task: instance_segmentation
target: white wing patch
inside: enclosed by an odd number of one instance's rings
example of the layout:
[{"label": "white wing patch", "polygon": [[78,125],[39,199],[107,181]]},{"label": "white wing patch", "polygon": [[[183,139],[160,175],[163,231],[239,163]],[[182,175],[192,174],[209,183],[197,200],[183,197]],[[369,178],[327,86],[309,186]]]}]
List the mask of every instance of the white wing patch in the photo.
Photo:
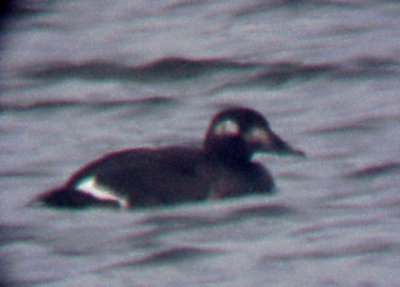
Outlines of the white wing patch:
[{"label": "white wing patch", "polygon": [[100,200],[114,201],[118,203],[121,207],[125,208],[129,208],[129,203],[127,199],[121,196],[116,195],[114,192],[106,187],[99,185],[97,181],[95,176],[91,176],[82,180],[79,184],[76,185],[76,189],[83,193],[89,194],[90,195]]}]

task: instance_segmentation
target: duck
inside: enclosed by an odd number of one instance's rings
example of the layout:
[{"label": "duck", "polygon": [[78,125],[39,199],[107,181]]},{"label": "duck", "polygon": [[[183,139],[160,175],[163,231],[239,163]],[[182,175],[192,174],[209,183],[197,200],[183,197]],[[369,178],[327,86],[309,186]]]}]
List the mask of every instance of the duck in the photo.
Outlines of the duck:
[{"label": "duck", "polygon": [[62,186],[42,193],[33,200],[39,205],[60,208],[107,207],[114,207],[126,209],[133,208],[168,205],[181,203],[238,197],[251,194],[272,194],[275,190],[274,180],[270,172],[260,163],[252,159],[257,153],[264,153],[286,154],[304,157],[306,153],[292,147],[272,130],[266,118],[259,112],[253,109],[245,107],[230,107],[218,112],[212,119],[206,132],[202,147],[198,148],[182,146],[171,146],[155,148],[142,147],[113,152],[91,162],[75,172]]}]

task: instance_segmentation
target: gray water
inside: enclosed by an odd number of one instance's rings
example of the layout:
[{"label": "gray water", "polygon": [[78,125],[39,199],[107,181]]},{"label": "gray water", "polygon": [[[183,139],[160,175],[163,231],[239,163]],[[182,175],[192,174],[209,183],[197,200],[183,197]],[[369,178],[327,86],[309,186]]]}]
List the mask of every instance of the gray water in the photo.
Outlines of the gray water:
[{"label": "gray water", "polygon": [[[9,286],[316,286],[400,286],[400,136],[400,2],[383,0],[323,1],[99,1],[24,1],[5,24],[1,47],[0,144],[0,236],[1,284]],[[108,152],[139,146],[157,147],[172,144],[200,145],[211,115],[232,103],[255,108],[267,116],[273,129],[294,146],[307,152],[307,159],[266,155],[256,158],[270,169],[280,192],[272,196],[261,196],[129,211],[92,209],[80,211],[69,211],[26,207],[27,203],[44,190],[60,185],[79,167]]]}]

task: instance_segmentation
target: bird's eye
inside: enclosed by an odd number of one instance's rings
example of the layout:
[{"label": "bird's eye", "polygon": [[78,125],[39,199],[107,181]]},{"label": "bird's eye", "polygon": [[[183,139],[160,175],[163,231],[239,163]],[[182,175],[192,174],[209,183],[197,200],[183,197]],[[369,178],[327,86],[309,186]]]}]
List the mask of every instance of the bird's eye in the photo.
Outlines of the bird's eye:
[{"label": "bird's eye", "polygon": [[215,126],[214,131],[215,135],[220,136],[235,136],[239,135],[240,131],[240,127],[239,126],[235,121],[228,119],[220,122]]},{"label": "bird's eye", "polygon": [[267,132],[264,128],[259,127],[255,127],[255,128],[250,129],[248,133],[246,133],[245,137],[247,141],[253,143],[257,143],[268,144],[270,140],[270,138]]}]

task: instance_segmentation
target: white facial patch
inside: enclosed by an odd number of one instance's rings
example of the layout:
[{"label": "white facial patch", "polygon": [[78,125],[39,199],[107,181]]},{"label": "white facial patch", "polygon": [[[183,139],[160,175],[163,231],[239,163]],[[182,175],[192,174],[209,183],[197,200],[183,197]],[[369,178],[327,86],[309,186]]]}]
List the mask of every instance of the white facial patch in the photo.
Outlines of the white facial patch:
[{"label": "white facial patch", "polygon": [[89,194],[97,199],[101,200],[114,201],[118,203],[121,207],[125,208],[129,208],[129,202],[124,198],[120,196],[117,196],[113,191],[108,189],[105,187],[98,184],[95,176],[94,176],[83,179],[76,187],[76,189],[83,193]]},{"label": "white facial patch", "polygon": [[220,136],[236,136],[240,134],[240,128],[238,124],[234,121],[230,119],[228,119],[220,122],[216,125],[214,129],[215,135]]},{"label": "white facial patch", "polygon": [[267,145],[270,143],[270,139],[266,130],[260,127],[254,127],[256,128],[252,128],[246,135],[246,140],[251,143],[257,143],[265,145]]}]

